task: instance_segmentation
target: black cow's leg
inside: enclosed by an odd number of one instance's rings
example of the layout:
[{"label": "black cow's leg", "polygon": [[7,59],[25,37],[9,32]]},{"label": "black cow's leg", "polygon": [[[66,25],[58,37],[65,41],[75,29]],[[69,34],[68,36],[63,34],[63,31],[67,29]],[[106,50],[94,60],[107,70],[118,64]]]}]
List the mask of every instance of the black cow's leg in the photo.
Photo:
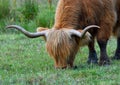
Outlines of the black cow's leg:
[{"label": "black cow's leg", "polygon": [[105,41],[98,40],[98,44],[100,48],[100,59],[99,64],[102,65],[109,65],[110,63],[110,61],[107,54],[106,50],[107,44],[107,40]]},{"label": "black cow's leg", "polygon": [[92,39],[92,40],[89,44],[88,46],[89,50],[89,54],[87,63],[89,64],[94,63],[92,64],[97,64],[98,62],[97,54],[94,47],[94,39]]},{"label": "black cow's leg", "polygon": [[115,54],[113,58],[113,59],[120,60],[120,37],[118,38],[117,39],[117,46]]}]

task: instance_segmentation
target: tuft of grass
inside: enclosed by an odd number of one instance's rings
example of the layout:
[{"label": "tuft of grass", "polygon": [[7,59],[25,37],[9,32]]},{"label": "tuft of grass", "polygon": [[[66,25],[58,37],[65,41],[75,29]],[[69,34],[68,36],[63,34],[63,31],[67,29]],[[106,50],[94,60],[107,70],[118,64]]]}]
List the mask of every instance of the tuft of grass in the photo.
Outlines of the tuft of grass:
[{"label": "tuft of grass", "polygon": [[[26,38],[23,34],[9,33],[5,34],[4,33],[0,34],[0,46],[1,44],[0,51],[0,84],[3,85],[119,85],[120,83],[120,67],[119,69],[120,62],[118,61],[112,61],[112,63],[110,66],[106,66],[90,65],[86,64],[88,53],[88,48],[86,47],[81,48],[76,57],[74,64],[78,66],[78,68],[74,70],[75,69],[62,69],[64,70],[54,68],[54,63],[52,59],[48,54],[46,51],[45,47],[45,43],[42,39],[36,38],[38,39],[32,39]],[[112,44],[116,44],[114,37],[109,40],[108,47],[108,54],[111,56],[113,56],[114,52],[114,50],[112,50],[116,48],[116,46]],[[97,43],[96,45],[97,52],[98,54],[100,53],[99,50]]]},{"label": "tuft of grass", "polygon": [[21,6],[21,12],[26,20],[30,20],[34,19],[38,12],[39,12],[38,9],[39,11],[38,4],[36,1],[32,0],[25,0],[25,2],[23,6],[22,8]]},{"label": "tuft of grass", "polygon": [[48,27],[52,27],[52,26],[54,22],[54,21],[55,7],[54,6],[50,8],[49,7],[49,6],[44,7],[40,6],[41,10],[40,8],[40,12],[39,12],[34,20],[36,22],[37,26]]},{"label": "tuft of grass", "polygon": [[6,18],[10,13],[10,4],[9,0],[0,0],[0,19]]}]

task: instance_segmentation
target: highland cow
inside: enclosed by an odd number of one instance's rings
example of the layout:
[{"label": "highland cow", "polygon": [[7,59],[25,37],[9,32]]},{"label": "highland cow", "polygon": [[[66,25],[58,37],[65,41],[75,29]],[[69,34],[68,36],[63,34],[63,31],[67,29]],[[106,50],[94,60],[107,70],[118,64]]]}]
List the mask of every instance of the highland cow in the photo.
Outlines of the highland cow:
[{"label": "highland cow", "polygon": [[68,66],[73,67],[73,63],[75,58],[75,56],[78,51],[80,47],[87,44],[89,49],[88,63],[96,63],[99,61],[98,60],[95,48],[94,47],[94,41],[96,37],[98,44],[100,48],[100,57],[99,64],[101,65],[105,65],[110,63],[110,61],[107,54],[106,49],[107,44],[108,40],[113,33],[117,38],[117,47],[115,55],[113,58],[116,59],[120,59],[120,0],[59,0],[58,3],[55,16],[55,22],[53,27],[51,28],[53,29],[43,28],[41,27],[37,29],[37,33],[31,33],[25,30],[21,27],[16,25],[10,25],[6,27],[9,28],[15,28],[20,31],[27,36],[31,38],[34,38],[42,36],[45,38],[46,44],[46,48],[51,57],[54,59],[56,69],[57,68],[65,68]]}]

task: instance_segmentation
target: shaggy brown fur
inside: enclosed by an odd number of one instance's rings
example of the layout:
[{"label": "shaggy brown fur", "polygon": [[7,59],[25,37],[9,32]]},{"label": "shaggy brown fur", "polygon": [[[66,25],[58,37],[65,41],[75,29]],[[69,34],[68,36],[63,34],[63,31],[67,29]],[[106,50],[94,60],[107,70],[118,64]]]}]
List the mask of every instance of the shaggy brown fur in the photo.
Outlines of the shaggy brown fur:
[{"label": "shaggy brown fur", "polygon": [[[54,30],[55,28],[55,31],[50,33],[48,37],[49,37],[47,43],[47,50],[52,57],[54,58],[56,67],[65,67],[69,64],[71,63],[71,66],[73,66],[73,62],[76,54],[79,48],[80,44],[83,40],[81,40],[74,36],[72,38],[62,30],[60,30],[64,28],[69,29],[74,29],[78,30],[83,29],[87,26],[92,24],[99,25],[101,28],[97,31],[96,29],[92,29],[89,31],[93,37],[93,42],[88,45],[90,52],[95,50],[94,47],[94,37],[96,34],[98,42],[102,42],[102,43],[106,42],[109,38],[113,30],[113,34],[117,36],[120,35],[120,29],[118,29],[120,26],[120,0],[59,0],[56,11],[55,19],[55,23],[53,27]],[[104,58],[99,61],[102,63],[102,64],[108,60],[107,55],[107,54],[102,52],[104,50],[101,50],[101,59],[102,57]],[[104,46],[104,49],[106,49],[106,46]],[[100,43],[100,47],[101,49],[101,45]],[[89,56],[91,56],[90,54]],[[106,56],[104,57],[102,56]]]},{"label": "shaggy brown fur", "polygon": [[55,63],[55,67],[58,68],[63,68],[67,67],[68,64],[71,68],[73,66],[73,62],[75,57],[75,55],[77,52],[79,48],[79,46],[82,46],[89,43],[87,42],[90,40],[89,33],[86,34],[86,35],[82,40],[78,38],[73,37],[75,36],[70,36],[68,32],[63,29],[61,30],[51,30],[48,35],[47,39],[46,43],[47,41],[46,46],[47,50],[50,55],[54,59]]},{"label": "shaggy brown fur", "polygon": [[[106,28],[108,29],[103,29],[107,31],[108,31],[108,35],[107,36],[111,35],[109,34],[112,29],[111,29],[114,25],[116,21],[116,13],[113,11],[115,11],[113,6],[114,6],[115,3],[112,3],[112,0],[59,0],[58,6],[56,10],[56,15],[54,28],[58,29],[65,28],[69,28],[82,29],[87,26],[93,24],[100,25],[104,25],[101,23],[104,23],[106,25],[112,24],[111,25],[110,28],[108,27]],[[102,28],[101,31],[103,30]]]}]

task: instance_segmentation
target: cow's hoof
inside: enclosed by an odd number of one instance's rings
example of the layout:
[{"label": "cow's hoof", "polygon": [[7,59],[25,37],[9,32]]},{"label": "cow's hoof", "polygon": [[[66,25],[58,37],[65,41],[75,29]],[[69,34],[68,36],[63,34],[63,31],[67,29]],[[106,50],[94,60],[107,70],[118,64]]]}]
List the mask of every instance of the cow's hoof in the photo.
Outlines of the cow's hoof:
[{"label": "cow's hoof", "polygon": [[75,64],[75,66],[69,66],[68,64],[67,69],[73,69],[74,70],[78,68]]},{"label": "cow's hoof", "polygon": [[102,66],[106,66],[110,65],[110,60],[103,60],[99,62],[99,65]]},{"label": "cow's hoof", "polygon": [[73,66],[73,68],[74,70],[78,68],[77,66]]},{"label": "cow's hoof", "polygon": [[87,63],[90,64],[98,64],[98,59],[88,59]]},{"label": "cow's hoof", "polygon": [[120,56],[114,56],[113,55],[112,60],[120,60]]},{"label": "cow's hoof", "polygon": [[97,55],[95,51],[91,52],[90,51],[87,62],[89,64],[98,64],[98,60]]}]

